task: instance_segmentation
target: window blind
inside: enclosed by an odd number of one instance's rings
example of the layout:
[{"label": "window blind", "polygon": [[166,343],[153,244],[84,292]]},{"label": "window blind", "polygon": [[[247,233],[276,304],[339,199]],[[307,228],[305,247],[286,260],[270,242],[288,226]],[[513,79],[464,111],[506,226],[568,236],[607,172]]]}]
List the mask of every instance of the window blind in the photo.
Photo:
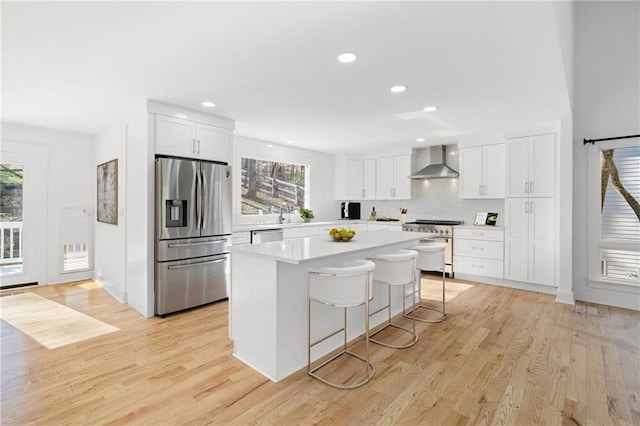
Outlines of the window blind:
[{"label": "window blind", "polygon": [[[601,274],[606,277],[620,279],[638,281],[640,272],[640,221],[629,204],[621,195],[617,193],[609,177],[601,219],[601,239],[607,242],[607,248],[600,249],[601,257]],[[636,200],[640,201],[640,146],[615,149],[613,157],[622,185]],[[625,249],[615,249],[615,242],[627,243]],[[638,246],[633,251],[628,249],[628,242],[637,242]]]}]

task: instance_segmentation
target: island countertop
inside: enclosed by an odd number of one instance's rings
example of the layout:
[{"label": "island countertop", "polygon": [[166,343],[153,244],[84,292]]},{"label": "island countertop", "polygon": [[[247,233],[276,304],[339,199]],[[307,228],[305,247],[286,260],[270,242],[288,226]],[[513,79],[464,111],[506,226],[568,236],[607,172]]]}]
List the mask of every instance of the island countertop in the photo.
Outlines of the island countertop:
[{"label": "island countertop", "polygon": [[363,250],[371,249],[415,241],[423,238],[428,239],[433,234],[412,232],[398,232],[381,230],[358,233],[351,241],[333,241],[329,235],[323,236],[299,238],[249,245],[232,246],[232,252],[253,255],[278,261],[295,264],[337,255],[346,254]]}]

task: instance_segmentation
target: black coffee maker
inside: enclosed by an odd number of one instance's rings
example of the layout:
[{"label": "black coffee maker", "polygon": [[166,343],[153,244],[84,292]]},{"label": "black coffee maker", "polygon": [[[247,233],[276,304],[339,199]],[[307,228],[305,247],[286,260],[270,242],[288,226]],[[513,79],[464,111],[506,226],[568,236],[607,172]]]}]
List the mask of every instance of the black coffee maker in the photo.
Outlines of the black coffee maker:
[{"label": "black coffee maker", "polygon": [[361,203],[357,202],[341,202],[341,219],[361,219]]}]

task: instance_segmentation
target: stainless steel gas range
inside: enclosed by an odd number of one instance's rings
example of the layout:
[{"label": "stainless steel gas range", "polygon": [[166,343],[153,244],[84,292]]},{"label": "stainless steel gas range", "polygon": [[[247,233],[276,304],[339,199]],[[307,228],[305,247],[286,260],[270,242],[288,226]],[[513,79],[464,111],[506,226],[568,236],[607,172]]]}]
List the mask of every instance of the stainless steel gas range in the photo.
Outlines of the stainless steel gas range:
[{"label": "stainless steel gas range", "polygon": [[403,224],[402,227],[403,231],[422,232],[433,234],[429,239],[431,240],[435,240],[439,242],[445,242],[447,245],[445,252],[445,271],[449,276],[453,278],[453,226],[458,225],[462,225],[464,221],[436,220],[419,219],[414,222],[408,222]]}]

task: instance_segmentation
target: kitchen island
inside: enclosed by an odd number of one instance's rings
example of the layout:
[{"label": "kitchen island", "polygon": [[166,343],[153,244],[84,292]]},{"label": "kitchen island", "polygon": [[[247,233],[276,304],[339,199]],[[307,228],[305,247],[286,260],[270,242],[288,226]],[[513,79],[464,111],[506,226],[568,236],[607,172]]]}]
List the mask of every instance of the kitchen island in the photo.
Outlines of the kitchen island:
[{"label": "kitchen island", "polygon": [[[305,366],[307,361],[307,270],[312,267],[340,265],[343,260],[365,259],[376,253],[410,247],[430,235],[417,232],[372,231],[359,233],[350,242],[334,242],[328,236],[309,237],[251,245],[234,246],[232,250],[232,282],[230,292],[230,335],[234,342],[234,356],[272,380],[277,382]],[[342,310],[314,303],[312,338],[330,333],[340,328],[342,323]],[[349,330],[348,341],[364,333],[364,307],[350,309],[348,314]],[[342,336],[337,335],[314,348],[311,358],[316,359],[334,350],[341,344]],[[374,298],[371,305],[371,311],[386,304],[387,292],[374,285]],[[392,294],[395,315],[401,312],[402,294],[399,289],[393,289],[398,291]],[[371,328],[385,321],[386,310],[371,318]]]}]

